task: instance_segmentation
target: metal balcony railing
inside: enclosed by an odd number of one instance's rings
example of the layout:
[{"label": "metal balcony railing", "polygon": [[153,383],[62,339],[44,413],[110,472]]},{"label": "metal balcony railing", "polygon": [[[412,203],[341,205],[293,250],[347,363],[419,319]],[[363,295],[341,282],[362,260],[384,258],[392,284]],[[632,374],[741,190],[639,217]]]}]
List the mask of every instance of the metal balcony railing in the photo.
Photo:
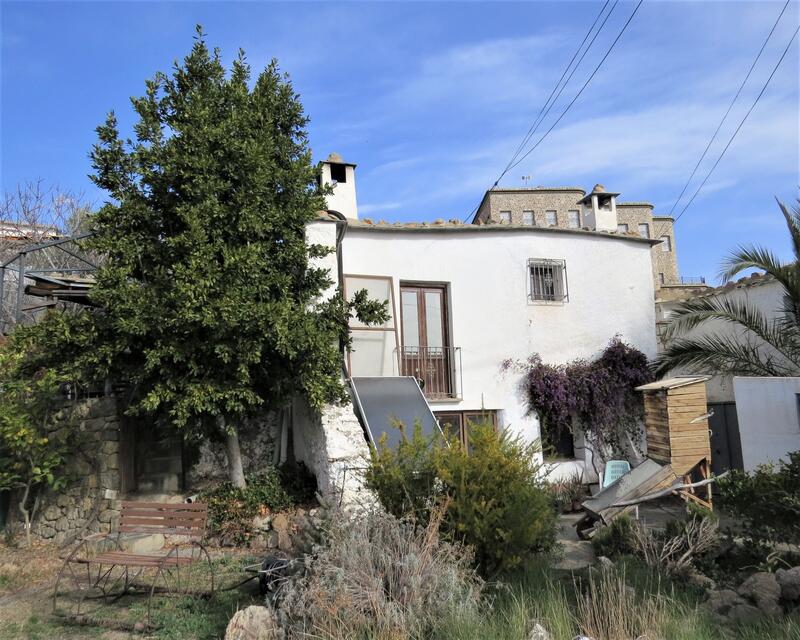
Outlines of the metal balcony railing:
[{"label": "metal balcony railing", "polygon": [[417,379],[426,398],[430,400],[440,400],[461,398],[461,347],[429,347],[403,346],[397,353],[397,359],[399,374],[403,376],[412,376]]},{"label": "metal balcony railing", "polygon": [[678,278],[678,284],[687,285],[698,285],[707,283],[704,276],[682,276]]}]

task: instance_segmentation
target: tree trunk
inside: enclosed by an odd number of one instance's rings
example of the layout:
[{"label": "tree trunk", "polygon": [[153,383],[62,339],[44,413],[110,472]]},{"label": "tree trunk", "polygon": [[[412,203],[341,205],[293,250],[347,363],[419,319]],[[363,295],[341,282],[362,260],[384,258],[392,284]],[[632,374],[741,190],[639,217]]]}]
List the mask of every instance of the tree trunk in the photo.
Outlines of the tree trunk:
[{"label": "tree trunk", "polygon": [[232,426],[226,426],[224,417],[218,416],[218,424],[225,435],[226,441],[226,448],[228,461],[229,479],[236,487],[242,488],[246,487],[246,483],[244,475],[241,453],[237,429]]},{"label": "tree trunk", "polygon": [[27,502],[30,494],[32,482],[28,481],[24,488],[23,494],[18,504],[19,510],[23,516],[27,547],[31,547],[31,514],[27,507]]}]

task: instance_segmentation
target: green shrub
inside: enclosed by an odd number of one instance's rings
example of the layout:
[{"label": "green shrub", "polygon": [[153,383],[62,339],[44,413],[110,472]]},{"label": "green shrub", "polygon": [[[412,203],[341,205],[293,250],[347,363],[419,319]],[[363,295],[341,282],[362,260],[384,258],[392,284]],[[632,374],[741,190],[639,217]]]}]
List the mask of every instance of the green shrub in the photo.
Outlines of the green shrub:
[{"label": "green shrub", "polygon": [[550,497],[541,479],[541,468],[536,459],[537,448],[504,431],[497,431],[490,425],[471,425],[469,451],[456,439],[446,443],[440,438],[425,438],[416,425],[410,438],[405,438],[395,452],[382,443],[373,453],[371,467],[367,475],[368,485],[375,490],[385,509],[399,517],[410,515],[423,522],[427,519],[433,506],[446,499],[449,504],[440,529],[447,539],[465,543],[473,547],[478,568],[486,576],[509,570],[521,565],[532,554],[552,547],[555,536],[555,516]]},{"label": "green shrub", "polygon": [[629,554],[633,552],[633,528],[636,526],[632,518],[627,514],[623,514],[614,519],[610,525],[599,530],[592,539],[592,544],[595,551],[596,555],[610,557]]},{"label": "green shrub", "polygon": [[752,473],[733,471],[726,477],[719,481],[720,494],[719,503],[734,517],[742,521],[744,534],[754,543],[761,546],[773,546],[777,543],[800,544],[800,451],[789,454],[789,462],[781,462],[777,465],[768,464],[761,465]]},{"label": "green shrub", "polygon": [[209,521],[211,532],[221,537],[225,542],[237,544],[247,541],[252,534],[252,520],[257,515],[286,509],[301,503],[308,502],[313,495],[316,486],[312,475],[301,463],[279,468],[269,467],[263,471],[248,475],[246,488],[238,488],[229,482],[225,482],[211,489],[201,492],[198,497],[200,501],[206,503],[209,509]]}]

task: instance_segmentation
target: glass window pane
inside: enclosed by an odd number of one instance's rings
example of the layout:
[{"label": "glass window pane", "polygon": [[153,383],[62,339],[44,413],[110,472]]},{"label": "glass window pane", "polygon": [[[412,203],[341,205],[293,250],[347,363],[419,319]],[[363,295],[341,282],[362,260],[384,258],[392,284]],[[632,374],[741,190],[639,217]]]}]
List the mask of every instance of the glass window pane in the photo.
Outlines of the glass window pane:
[{"label": "glass window pane", "polygon": [[628,224],[624,223],[620,223],[619,225],[618,223],[618,232],[623,233],[627,233],[629,229]]},{"label": "glass window pane", "polygon": [[390,376],[397,375],[397,368],[395,356],[395,335],[393,331],[383,331],[351,330],[350,365],[350,376]]},{"label": "glass window pane", "polygon": [[646,238],[650,238],[649,231],[649,224],[647,223],[640,223],[638,226],[639,233],[642,237]]},{"label": "glass window pane", "polygon": [[418,312],[417,291],[401,291],[401,300],[403,331],[403,347],[416,347],[420,346],[419,318]]},{"label": "glass window pane", "polygon": [[569,210],[568,214],[569,228],[580,228],[580,212],[577,210]]},{"label": "glass window pane", "polygon": [[556,226],[557,222],[557,216],[555,210],[549,210],[545,212],[546,222],[548,226]]},{"label": "glass window pane", "polygon": [[511,221],[511,211],[500,211],[500,222],[503,223],[509,224]]},{"label": "glass window pane", "polygon": [[671,251],[671,241],[669,236],[664,235],[659,238],[663,241],[662,242],[661,247],[663,252],[667,252]]},{"label": "glass window pane", "polygon": [[430,348],[440,348],[444,346],[443,335],[442,294],[437,292],[425,292],[425,312],[427,336],[427,346]]},{"label": "glass window pane", "polygon": [[523,211],[523,225],[532,226],[534,225],[534,212],[529,210],[525,210],[527,211]]},{"label": "glass window pane", "polygon": [[[345,275],[345,286],[348,299],[352,299],[353,295],[358,291],[364,289],[368,292],[368,297],[372,300],[381,300],[387,302],[386,309],[389,315],[387,322],[381,325],[374,325],[372,326],[390,329],[395,329],[393,314],[391,283],[390,278],[366,278],[362,277]],[[350,321],[350,327],[364,326],[353,314]]]}]

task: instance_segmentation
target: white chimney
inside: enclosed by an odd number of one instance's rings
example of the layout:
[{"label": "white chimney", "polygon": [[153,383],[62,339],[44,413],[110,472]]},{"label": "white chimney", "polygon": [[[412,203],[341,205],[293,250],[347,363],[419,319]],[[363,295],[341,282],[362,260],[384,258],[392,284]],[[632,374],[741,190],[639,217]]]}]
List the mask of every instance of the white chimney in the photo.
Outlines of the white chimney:
[{"label": "white chimney", "polygon": [[582,207],[582,218],[586,226],[597,231],[617,231],[618,227],[616,204],[616,198],[620,193],[614,193],[606,192],[604,186],[600,184],[596,184],[591,193],[587,195],[578,202]]},{"label": "white chimney", "polygon": [[355,179],[355,164],[345,162],[339,154],[334,152],[329,155],[321,164],[321,184],[333,186],[332,193],[326,195],[327,208],[338,212],[350,219],[358,219]]}]

